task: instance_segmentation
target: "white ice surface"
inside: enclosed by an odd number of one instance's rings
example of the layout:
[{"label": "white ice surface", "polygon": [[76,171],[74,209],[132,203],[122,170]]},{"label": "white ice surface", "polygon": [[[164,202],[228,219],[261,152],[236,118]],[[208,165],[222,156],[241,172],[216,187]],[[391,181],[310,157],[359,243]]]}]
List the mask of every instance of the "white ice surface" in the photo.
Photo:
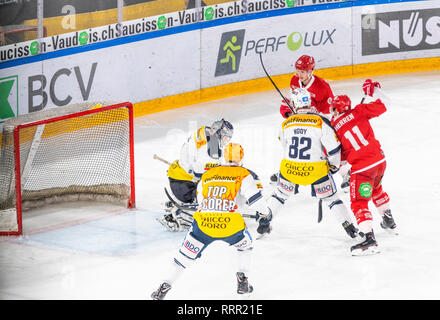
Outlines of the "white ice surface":
[{"label": "white ice surface", "polygon": [[[0,238],[0,299],[147,299],[158,286],[185,234],[168,232],[155,219],[162,215],[162,203],[166,200],[162,187],[167,186],[166,165],[152,158],[155,153],[170,161],[177,158],[181,144],[191,131],[222,117],[232,122],[235,128],[233,141],[241,143],[245,152],[244,165],[259,174],[265,188],[265,197],[272,192],[268,177],[277,171],[280,149],[277,139],[278,127],[282,120],[279,114],[280,97],[275,90],[233,97],[136,118],[135,123],[135,161],[137,209],[129,211],[122,208],[100,204],[67,204],[52,206],[27,213],[24,219],[24,236]],[[352,257],[348,248],[354,244],[324,206],[324,220],[317,224],[317,202],[309,196],[309,188],[300,188],[300,194],[288,202],[273,223],[273,232],[266,238],[254,241],[252,268],[249,278],[255,289],[252,298],[267,300],[300,299],[440,299],[440,239],[439,235],[440,207],[440,172],[438,165],[440,150],[439,120],[440,116],[440,71],[375,77],[392,100],[386,113],[371,122],[387,156],[388,165],[383,185],[390,196],[392,211],[400,232],[398,236],[389,235],[379,227],[379,216],[372,206],[376,237],[382,252],[376,256]],[[168,295],[168,299],[235,299],[235,249],[217,241],[206,249],[201,259],[183,274]],[[329,81],[335,94],[348,94],[354,103],[361,101],[361,86],[364,79]],[[247,220],[250,233],[255,236],[256,222]],[[343,199],[349,207],[348,194],[341,193]]]}]

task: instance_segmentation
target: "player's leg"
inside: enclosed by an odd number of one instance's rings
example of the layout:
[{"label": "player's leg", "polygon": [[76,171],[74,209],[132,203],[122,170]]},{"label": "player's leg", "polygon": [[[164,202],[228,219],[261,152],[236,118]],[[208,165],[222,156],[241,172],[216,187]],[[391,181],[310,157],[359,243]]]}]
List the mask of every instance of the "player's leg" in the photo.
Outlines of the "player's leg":
[{"label": "player's leg", "polygon": [[273,218],[277,215],[282,208],[284,204],[290,197],[294,195],[296,190],[297,186],[296,184],[286,179],[279,172],[279,178],[272,194],[269,198],[267,202],[267,207],[268,211],[267,214],[267,218],[261,219],[259,221],[259,225],[256,231],[260,234],[270,233],[271,229],[270,223]]},{"label": "player's leg", "polygon": [[345,191],[343,192],[347,192],[349,191],[348,187],[349,187],[350,178],[351,170],[351,165],[346,162],[344,162],[341,166],[338,172],[342,177],[341,190]]},{"label": "player's leg", "polygon": [[[168,213],[158,219],[159,222],[166,227],[169,231],[184,231],[188,230],[192,223],[193,219],[193,212],[180,209],[173,206],[168,202],[165,209]],[[183,204],[191,204],[196,202],[196,194],[197,184],[191,181],[182,180],[178,180],[169,178],[170,184],[170,188],[173,194],[173,196]]]},{"label": "player's leg", "polygon": [[360,232],[365,236],[365,240],[356,245],[351,247],[352,255],[365,255],[379,253],[380,251],[374,235],[373,226],[372,222],[373,218],[368,206],[369,200],[371,199],[373,187],[372,186],[374,182],[374,177],[367,170],[365,173],[355,173],[351,175],[350,182],[350,189],[351,209],[355,216]]},{"label": "player's leg", "polygon": [[232,245],[237,249],[237,253],[238,263],[236,275],[237,281],[237,294],[245,294],[253,292],[253,286],[249,284],[247,275],[248,275],[250,271],[251,259],[251,255],[253,247],[253,240],[247,228],[225,239],[225,241]]},{"label": "player's leg", "polygon": [[215,240],[205,234],[198,228],[196,223],[193,224],[187,233],[182,243],[173,260],[169,266],[166,275],[158,289],[151,294],[152,299],[157,300],[163,300],[177,279],[181,276],[185,269],[191,266],[197,259],[201,257],[201,254],[206,247]]},{"label": "player's leg", "polygon": [[397,227],[393,217],[391,213],[390,203],[390,199],[387,193],[383,189],[382,184],[382,180],[386,167],[386,163],[382,163],[378,168],[378,174],[374,182],[372,197],[372,200],[378,211],[381,215],[382,218],[381,227],[397,235]]},{"label": "player's leg", "polygon": [[330,172],[327,176],[324,177],[312,184],[312,194],[326,203],[333,214],[338,221],[343,227],[346,232],[351,238],[355,238],[357,235],[358,229],[353,225],[352,218],[347,208],[343,202],[338,195],[336,185],[332,176]]}]

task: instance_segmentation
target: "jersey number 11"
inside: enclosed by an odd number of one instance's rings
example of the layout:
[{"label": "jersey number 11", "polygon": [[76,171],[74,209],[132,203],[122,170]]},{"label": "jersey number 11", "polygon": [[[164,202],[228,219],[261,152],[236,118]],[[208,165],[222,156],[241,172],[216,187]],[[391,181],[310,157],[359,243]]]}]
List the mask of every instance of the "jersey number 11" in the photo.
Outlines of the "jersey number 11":
[{"label": "jersey number 11", "polygon": [[[346,131],[344,134],[345,138],[350,141],[350,142],[355,150],[356,151],[360,150],[361,148],[354,137],[351,131]],[[365,146],[366,146],[369,144],[360,131],[358,127],[359,126],[354,126],[352,129],[353,132],[357,137],[361,143]]]}]

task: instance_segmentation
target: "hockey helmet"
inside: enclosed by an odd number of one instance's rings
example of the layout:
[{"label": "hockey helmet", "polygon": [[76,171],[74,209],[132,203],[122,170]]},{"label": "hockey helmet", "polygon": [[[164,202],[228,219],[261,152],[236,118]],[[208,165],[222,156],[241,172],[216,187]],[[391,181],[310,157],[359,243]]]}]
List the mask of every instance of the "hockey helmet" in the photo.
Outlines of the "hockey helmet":
[{"label": "hockey helmet", "polygon": [[211,129],[213,130],[213,134],[217,136],[218,140],[220,141],[220,145],[224,146],[225,145],[229,142],[233,135],[233,126],[229,121],[222,119],[218,121],[216,121],[212,124]]},{"label": "hockey helmet", "polygon": [[296,88],[291,91],[291,100],[294,106],[295,112],[303,111],[307,112],[311,110],[311,96],[309,91],[303,88]]},{"label": "hockey helmet", "polygon": [[243,149],[241,145],[237,143],[230,143],[225,147],[224,152],[224,160],[225,160],[227,164],[240,164],[244,155],[244,153]]},{"label": "hockey helmet", "polygon": [[333,99],[330,105],[330,110],[332,113],[336,112],[339,114],[349,111],[351,108],[351,102],[350,98],[346,95],[338,95],[333,98]]},{"label": "hockey helmet", "polygon": [[316,69],[315,68],[315,61],[313,57],[311,56],[306,55],[302,55],[296,62],[295,64],[295,68],[298,70],[304,70],[308,71]]}]

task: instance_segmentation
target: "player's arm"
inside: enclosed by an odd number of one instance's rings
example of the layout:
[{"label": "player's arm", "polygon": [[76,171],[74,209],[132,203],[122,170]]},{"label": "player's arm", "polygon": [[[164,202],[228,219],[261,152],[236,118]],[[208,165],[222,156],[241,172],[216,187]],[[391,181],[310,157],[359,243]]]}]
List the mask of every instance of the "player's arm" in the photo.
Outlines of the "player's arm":
[{"label": "player's arm", "polygon": [[330,169],[332,173],[338,171],[341,164],[341,145],[337,138],[336,134],[334,130],[329,121],[325,118],[323,118],[324,121],[322,127],[322,133],[321,142],[323,146],[327,152],[327,159]]},{"label": "player's arm", "polygon": [[367,79],[363,85],[363,90],[366,95],[375,99],[374,101],[366,104],[361,104],[359,108],[362,108],[365,116],[369,119],[379,116],[387,110],[385,105],[382,100],[389,101],[387,97],[381,89],[381,85],[377,82],[373,82],[371,79]]},{"label": "player's arm", "polygon": [[242,180],[241,189],[241,194],[245,199],[248,206],[258,211],[259,205],[263,201],[260,201],[263,197],[262,193],[263,187],[257,175],[253,171],[246,169],[250,173]]},{"label": "player's arm", "polygon": [[384,104],[389,105],[390,105],[391,101],[390,97],[383,91],[379,82],[372,81],[371,79],[366,79],[364,83],[362,88],[366,97],[368,97],[372,100],[374,101],[378,99],[380,99]]},{"label": "player's arm", "polygon": [[326,118],[331,119],[330,109],[330,105],[332,100],[334,97],[334,95],[330,86],[326,80],[322,79],[321,78],[319,90],[321,90],[320,91],[316,101],[316,107],[318,111],[326,116]]},{"label": "player's arm", "polygon": [[280,110],[280,114],[284,117],[282,118],[287,118],[291,116],[293,114],[291,109],[288,104],[292,105],[290,100],[286,98],[287,102],[283,99],[281,103]]},{"label": "player's arm", "polygon": [[193,138],[191,135],[184,144],[181,149],[179,163],[182,168],[189,174],[193,176],[193,180],[194,182],[198,181],[201,175],[197,176],[196,178],[194,167],[196,163],[197,159],[197,149]]}]

